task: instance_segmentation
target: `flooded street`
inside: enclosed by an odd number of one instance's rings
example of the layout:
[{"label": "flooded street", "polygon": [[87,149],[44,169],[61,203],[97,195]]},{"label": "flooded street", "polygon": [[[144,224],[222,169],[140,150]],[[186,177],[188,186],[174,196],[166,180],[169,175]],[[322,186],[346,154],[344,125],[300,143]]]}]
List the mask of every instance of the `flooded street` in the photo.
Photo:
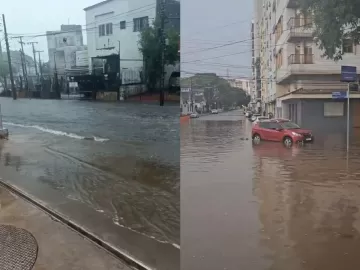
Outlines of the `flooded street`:
[{"label": "flooded street", "polygon": [[199,118],[181,126],[181,221],[182,269],[193,270],[201,269],[214,270],[224,269],[229,270],[249,269],[258,270],[272,269],[277,270],[360,269],[360,259],[358,252],[360,245],[360,160],[360,143],[351,137],[351,150],[347,158],[345,135],[315,133],[315,142],[302,148],[285,149],[281,144],[263,142],[257,146],[253,146],[251,140],[251,123],[238,111]]},{"label": "flooded street", "polygon": [[180,231],[180,217],[179,132],[178,107],[169,105],[161,108],[156,104],[151,105],[122,103],[96,103],[84,101],[74,101],[34,100],[20,99],[16,101],[0,98],[2,107],[4,126],[10,130],[10,140],[0,144],[0,177],[4,177],[1,172],[2,168],[13,171],[18,184],[32,195],[38,192],[42,194],[55,190],[62,194],[64,201],[79,202],[110,218],[115,224],[163,242],[179,245]]}]

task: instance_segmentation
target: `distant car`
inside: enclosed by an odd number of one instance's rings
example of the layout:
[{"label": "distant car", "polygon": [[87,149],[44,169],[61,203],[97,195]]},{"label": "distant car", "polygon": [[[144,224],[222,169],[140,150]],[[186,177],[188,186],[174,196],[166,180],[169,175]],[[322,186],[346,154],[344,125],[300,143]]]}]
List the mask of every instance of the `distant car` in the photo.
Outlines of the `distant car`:
[{"label": "distant car", "polygon": [[252,117],[253,123],[254,124],[256,124],[261,121],[267,120],[271,119],[269,117],[265,116],[255,116],[254,120]]},{"label": "distant car", "polygon": [[195,113],[192,113],[190,116],[190,118],[199,118],[199,114]]},{"label": "distant car", "polygon": [[294,143],[305,142],[313,142],[314,140],[311,130],[302,129],[296,124],[286,119],[272,119],[268,120],[260,121],[252,126],[252,138],[254,143],[257,144],[262,140],[267,141],[283,142],[286,147],[291,147]]},{"label": "distant car", "polygon": [[214,109],[212,109],[211,112],[211,114],[218,114],[218,110]]},{"label": "distant car", "polygon": [[253,114],[253,116],[252,114],[250,118],[249,116],[249,120],[252,122],[253,122],[259,117],[261,117],[261,114]]},{"label": "distant car", "polygon": [[250,111],[246,111],[245,114],[246,117],[248,117],[252,114],[251,113]]}]

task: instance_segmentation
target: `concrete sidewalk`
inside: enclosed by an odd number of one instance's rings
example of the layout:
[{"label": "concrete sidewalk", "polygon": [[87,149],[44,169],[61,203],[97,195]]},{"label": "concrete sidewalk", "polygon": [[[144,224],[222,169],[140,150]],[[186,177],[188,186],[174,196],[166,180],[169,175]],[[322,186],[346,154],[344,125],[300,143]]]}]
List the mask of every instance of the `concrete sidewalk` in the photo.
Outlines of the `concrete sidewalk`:
[{"label": "concrete sidewalk", "polygon": [[130,270],[132,269],[106,251],[91,242],[76,232],[55,220],[43,211],[11,193],[6,189],[0,186],[0,224],[12,225],[26,230],[33,234],[37,241],[39,247],[37,260],[33,269],[36,270],[70,270],[75,269],[88,270]]}]

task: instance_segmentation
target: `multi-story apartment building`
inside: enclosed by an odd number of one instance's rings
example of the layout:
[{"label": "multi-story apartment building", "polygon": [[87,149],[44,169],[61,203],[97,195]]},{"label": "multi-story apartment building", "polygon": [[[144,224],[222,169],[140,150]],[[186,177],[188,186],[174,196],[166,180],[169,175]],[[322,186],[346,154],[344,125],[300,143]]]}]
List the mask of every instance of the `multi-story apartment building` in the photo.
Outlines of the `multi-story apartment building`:
[{"label": "multi-story apartment building", "polygon": [[262,28],[262,12],[263,8],[262,5],[262,1],[255,1],[255,13],[252,32],[253,54],[253,75],[254,85],[256,93],[256,108],[258,113],[262,113],[264,109],[263,94],[262,96],[263,91],[262,82],[262,71],[261,67],[262,57],[262,45],[263,41]]},{"label": "multi-story apartment building", "polygon": [[[336,62],[322,57],[322,52],[314,42],[312,17],[302,14],[295,0],[263,0],[256,1],[255,10],[256,24],[258,24],[260,35],[256,38],[260,37],[260,51],[259,55],[262,77],[262,100],[267,113],[271,112],[280,117],[288,118],[304,126],[311,128],[318,128],[330,130],[343,130],[346,126],[346,101],[332,100],[332,92],[346,90],[348,85],[340,82],[341,72],[341,65],[357,66],[358,73],[360,70],[360,47],[349,40],[344,40],[342,49],[344,53],[343,60]],[[351,95],[351,126],[360,128],[360,94],[354,91]]]}]

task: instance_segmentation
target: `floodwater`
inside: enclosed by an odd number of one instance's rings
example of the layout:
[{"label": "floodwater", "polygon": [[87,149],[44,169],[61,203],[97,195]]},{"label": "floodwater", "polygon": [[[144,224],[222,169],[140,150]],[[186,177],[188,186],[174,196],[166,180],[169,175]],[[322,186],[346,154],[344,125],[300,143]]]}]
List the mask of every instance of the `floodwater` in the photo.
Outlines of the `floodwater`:
[{"label": "floodwater", "polygon": [[10,99],[0,98],[2,109],[4,125],[10,132],[10,140],[0,145],[0,166],[6,166],[16,172],[17,176],[30,184],[33,190],[44,190],[51,189],[60,191],[66,199],[81,202],[111,218],[114,224],[126,227],[158,240],[179,245],[180,231],[180,195],[179,126],[178,107],[127,103],[103,103],[69,100],[60,101],[19,99],[15,101]]},{"label": "floodwater", "polygon": [[358,251],[360,247],[360,144],[356,137],[351,138],[351,151],[347,155],[345,137],[341,134],[324,134],[314,131],[316,140],[313,144],[287,149],[280,144],[263,142],[254,147],[250,139],[251,125],[238,110],[230,113],[220,114],[192,120],[189,124],[181,125],[181,224],[182,264],[183,269],[232,270],[246,269],[259,270],[271,269],[278,270],[317,270],[360,269],[360,257]]}]

